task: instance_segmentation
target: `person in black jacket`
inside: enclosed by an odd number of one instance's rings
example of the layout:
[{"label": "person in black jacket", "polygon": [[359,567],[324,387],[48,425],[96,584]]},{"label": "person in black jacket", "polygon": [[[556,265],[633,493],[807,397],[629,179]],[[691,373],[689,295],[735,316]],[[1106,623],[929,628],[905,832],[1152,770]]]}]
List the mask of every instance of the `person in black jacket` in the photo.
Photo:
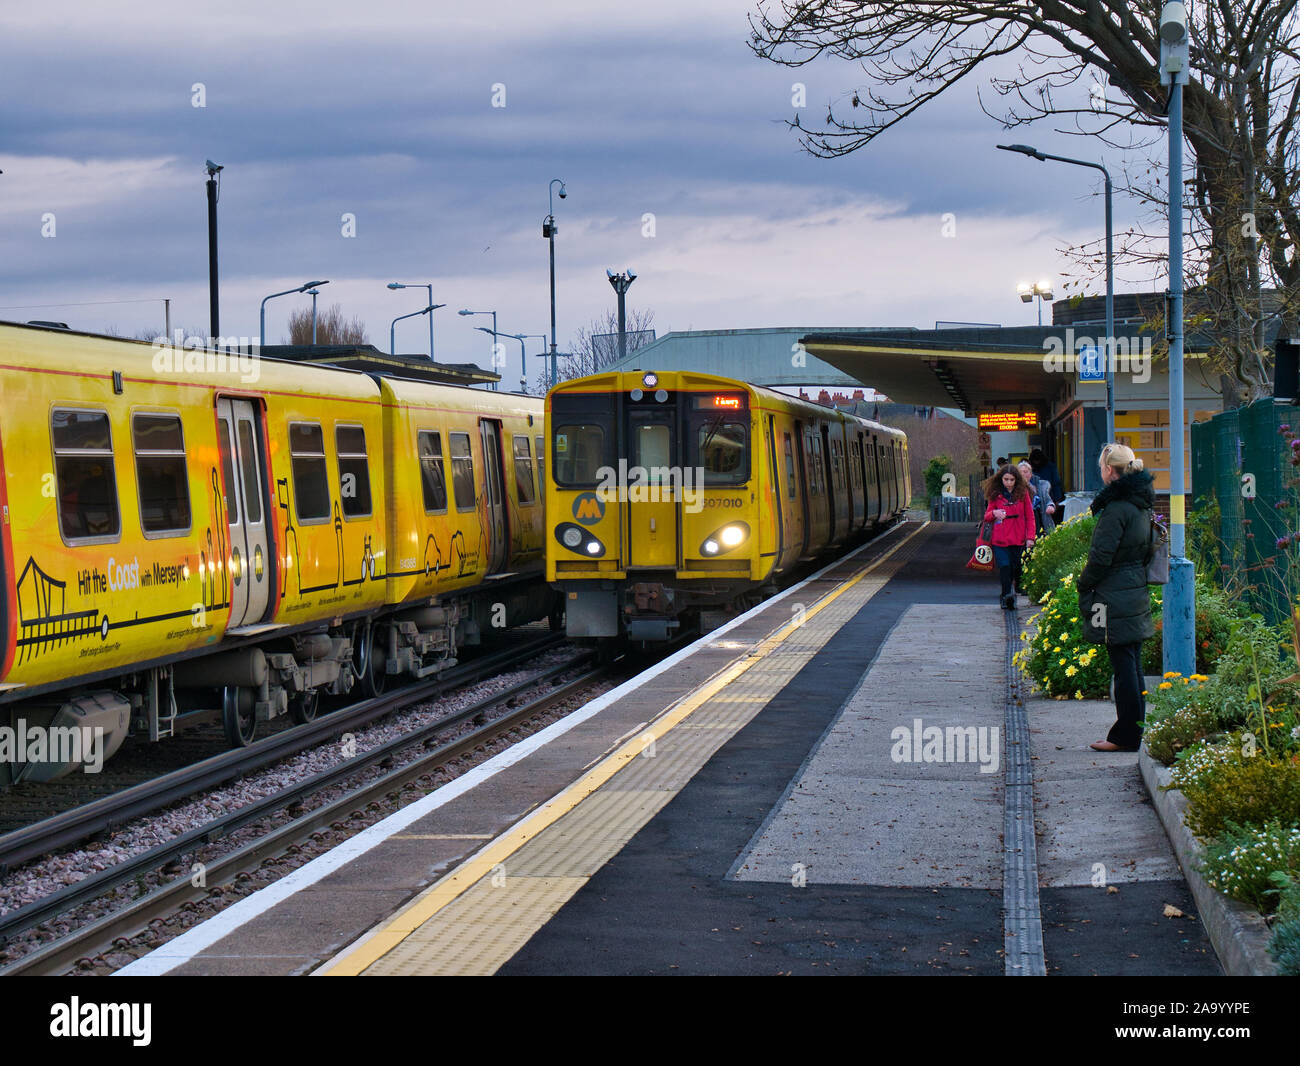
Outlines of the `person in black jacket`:
[{"label": "person in black jacket", "polygon": [[1141,740],[1141,723],[1145,713],[1142,642],[1154,635],[1146,573],[1151,517],[1155,502],[1152,478],[1130,448],[1121,444],[1106,444],[1099,459],[1104,486],[1090,506],[1097,519],[1086,564],[1077,581],[1084,638],[1091,642],[1105,644],[1114,672],[1117,720],[1105,740],[1090,744],[1097,751],[1137,751]]}]

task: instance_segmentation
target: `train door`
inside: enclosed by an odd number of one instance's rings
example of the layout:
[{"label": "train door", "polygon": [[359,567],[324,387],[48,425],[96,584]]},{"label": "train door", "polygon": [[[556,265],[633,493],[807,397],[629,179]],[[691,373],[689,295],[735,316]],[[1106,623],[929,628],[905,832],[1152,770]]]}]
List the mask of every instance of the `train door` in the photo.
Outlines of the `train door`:
[{"label": "train door", "polygon": [[266,614],[272,577],[272,562],[266,516],[261,439],[254,405],[251,401],[222,397],[217,400],[218,435],[229,535],[229,548],[226,561],[231,629],[259,623]]},{"label": "train door", "polygon": [[678,489],[673,482],[677,468],[678,416],[676,405],[655,403],[652,407],[628,403],[626,432],[629,443],[629,474],[625,502],[622,506],[627,537],[629,568],[674,568],[678,567]]},{"label": "train door", "polygon": [[839,500],[836,492],[833,465],[833,452],[829,426],[823,423],[820,428],[822,472],[826,493],[826,503],[828,522],[828,542],[836,539],[836,531]]},{"label": "train door", "polygon": [[490,419],[480,419],[480,425],[485,471],[483,489],[484,506],[481,515],[484,526],[483,534],[488,550],[487,573],[498,573],[505,567],[509,541],[508,518],[505,504],[501,422]]},{"label": "train door", "polygon": [[801,557],[808,555],[811,535],[811,499],[812,487],[808,473],[809,445],[809,433],[802,422],[795,422],[795,430],[796,448],[797,452],[796,461],[798,484],[798,495],[801,502],[802,518],[802,534],[800,550]]},{"label": "train door", "polygon": [[769,414],[766,421],[766,432],[770,478],[771,497],[776,515],[776,543],[775,550],[778,568],[785,541],[784,526],[783,486],[778,461],[774,416]]}]

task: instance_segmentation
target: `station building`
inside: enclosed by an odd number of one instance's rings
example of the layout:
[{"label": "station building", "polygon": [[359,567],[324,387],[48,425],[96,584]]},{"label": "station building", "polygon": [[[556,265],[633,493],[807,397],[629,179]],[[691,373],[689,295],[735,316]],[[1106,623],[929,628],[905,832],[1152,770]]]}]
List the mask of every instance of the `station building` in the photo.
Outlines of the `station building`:
[{"label": "station building", "polygon": [[[1081,380],[1076,354],[1105,341],[1104,297],[1054,302],[1052,325],[1007,327],[939,322],[940,327],[786,328],[669,333],[614,364],[611,369],[687,369],[726,375],[774,387],[873,388],[893,402],[948,410],[981,424],[981,458],[1018,457],[1037,447],[1055,461],[1067,491],[1098,491],[1102,485],[1095,461],[1106,439],[1106,382]],[[1116,439],[1137,451],[1154,477],[1157,493],[1167,495],[1170,487],[1171,426],[1169,417],[1167,349],[1162,333],[1146,325],[1163,311],[1163,294],[1115,294],[1116,371],[1114,381]],[[1188,478],[1192,469],[1189,424],[1207,420],[1223,409],[1223,382],[1206,364],[1210,335],[1189,329],[1184,340],[1185,417],[1181,435]]]}]

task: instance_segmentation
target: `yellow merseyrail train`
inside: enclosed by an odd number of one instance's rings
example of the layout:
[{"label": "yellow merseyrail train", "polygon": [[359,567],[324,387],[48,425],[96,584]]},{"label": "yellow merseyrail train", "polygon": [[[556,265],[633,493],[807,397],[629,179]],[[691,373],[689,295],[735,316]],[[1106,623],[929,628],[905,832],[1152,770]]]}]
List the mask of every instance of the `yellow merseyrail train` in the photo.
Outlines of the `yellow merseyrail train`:
[{"label": "yellow merseyrail train", "polygon": [[668,639],[686,622],[706,631],[775,590],[785,573],[903,515],[911,494],[906,435],[880,424],[737,380],[686,371],[658,373],[638,371],[595,375],[562,383],[547,395],[546,422],[553,476],[547,487],[547,578],[564,596],[568,636],[657,641]]},{"label": "yellow merseyrail train", "polygon": [[458,649],[490,626],[507,627],[551,615],[556,599],[543,580],[543,407],[540,399],[208,350],[185,349],[0,323],[0,782],[49,779],[89,763],[62,740],[99,737],[98,759],[112,754],[130,732],[155,740],[172,734],[187,713],[219,711],[232,744],[248,744],[259,721],[289,713],[302,722],[315,717],[320,693],[379,693],[394,676],[424,677],[455,664]]}]

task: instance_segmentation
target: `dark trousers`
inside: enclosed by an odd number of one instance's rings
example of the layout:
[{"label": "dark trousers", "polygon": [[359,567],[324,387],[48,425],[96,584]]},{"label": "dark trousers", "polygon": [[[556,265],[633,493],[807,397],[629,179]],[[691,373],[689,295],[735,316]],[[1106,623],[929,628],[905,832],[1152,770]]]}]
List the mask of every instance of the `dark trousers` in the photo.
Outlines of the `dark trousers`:
[{"label": "dark trousers", "polygon": [[1106,649],[1114,671],[1117,720],[1106,738],[1111,742],[1123,748],[1138,748],[1142,733],[1140,724],[1145,718],[1145,702],[1142,692],[1145,687],[1142,665],[1142,643],[1118,645],[1107,644]]},{"label": "dark trousers", "polygon": [[1021,579],[1021,561],[1023,546],[1018,545],[994,546],[993,550],[996,563],[998,567],[1002,590],[1001,595],[1005,597],[1011,594],[1013,582],[1018,587]]}]

